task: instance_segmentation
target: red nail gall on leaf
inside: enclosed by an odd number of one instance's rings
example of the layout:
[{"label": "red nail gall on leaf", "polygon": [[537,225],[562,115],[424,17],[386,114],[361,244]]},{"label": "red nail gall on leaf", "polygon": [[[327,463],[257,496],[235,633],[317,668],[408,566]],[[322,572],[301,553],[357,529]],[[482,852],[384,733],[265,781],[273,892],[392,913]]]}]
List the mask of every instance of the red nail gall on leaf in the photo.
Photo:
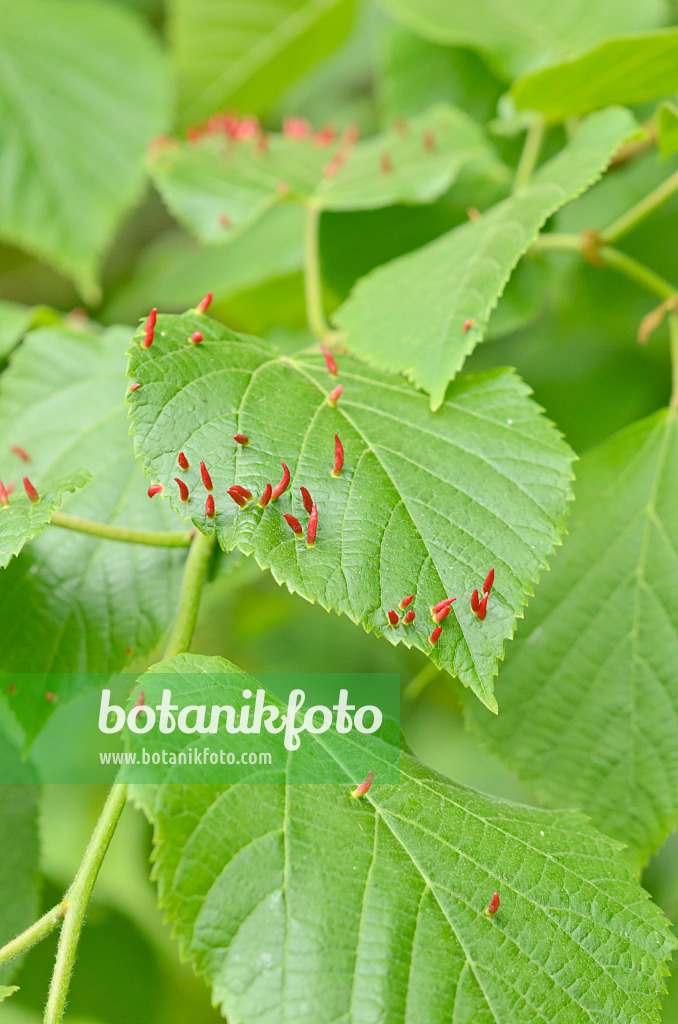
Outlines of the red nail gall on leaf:
[{"label": "red nail gall on leaf", "polygon": [[373,781],[374,773],[371,769],[367,774],[364,782],[360,784],[352,791],[351,796],[354,798],[359,798],[369,791]]}]

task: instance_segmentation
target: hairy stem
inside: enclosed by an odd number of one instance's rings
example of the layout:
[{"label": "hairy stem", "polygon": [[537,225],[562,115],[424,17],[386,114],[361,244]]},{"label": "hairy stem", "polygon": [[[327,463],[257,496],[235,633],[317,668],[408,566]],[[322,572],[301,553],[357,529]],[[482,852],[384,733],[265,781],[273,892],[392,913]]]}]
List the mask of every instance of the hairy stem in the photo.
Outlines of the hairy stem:
[{"label": "hairy stem", "polygon": [[67,906],[58,946],[56,960],[44,1017],[44,1024],[61,1024],[65,1008],[67,995],[79,938],[90,897],[103,860],[126,800],[127,789],[126,785],[118,783],[112,786],[79,869],[66,897]]},{"label": "hairy stem", "polygon": [[0,967],[26,952],[49,935],[59,924],[63,918],[69,903],[65,899],[49,911],[17,937],[0,949]]},{"label": "hairy stem", "polygon": [[[632,257],[609,245],[603,245],[595,249],[597,256],[602,264],[615,270],[644,287],[662,299],[666,299],[676,294],[678,289],[652,270]],[[532,247],[537,251],[578,251],[583,253],[581,236],[572,234],[563,234],[554,233],[539,236]]]},{"label": "hairy stem", "polygon": [[322,338],[330,331],[325,319],[322,302],[322,290],[319,255],[319,229],[321,208],[309,200],[305,205],[304,252],[304,278],[307,319],[309,328],[317,338]]},{"label": "hairy stem", "polygon": [[193,540],[185,568],[178,608],[173,629],[165,653],[166,658],[185,652],[189,649],[196,622],[203,581],[215,540],[214,535],[208,537],[198,531]]},{"label": "hairy stem", "polygon": [[544,131],[544,119],[539,115],[535,115],[534,119],[528,128],[523,148],[516,172],[513,187],[513,193],[527,185],[535,167],[541,147]]},{"label": "hairy stem", "polygon": [[605,244],[613,243],[626,234],[669,199],[672,195],[678,191],[678,170],[640,201],[601,232],[601,238]]},{"label": "hairy stem", "polygon": [[51,525],[107,539],[129,543],[163,547],[181,548],[190,546],[192,541],[192,531],[181,532],[153,531],[116,526],[100,523],[68,515],[58,511],[54,511],[50,521]]}]

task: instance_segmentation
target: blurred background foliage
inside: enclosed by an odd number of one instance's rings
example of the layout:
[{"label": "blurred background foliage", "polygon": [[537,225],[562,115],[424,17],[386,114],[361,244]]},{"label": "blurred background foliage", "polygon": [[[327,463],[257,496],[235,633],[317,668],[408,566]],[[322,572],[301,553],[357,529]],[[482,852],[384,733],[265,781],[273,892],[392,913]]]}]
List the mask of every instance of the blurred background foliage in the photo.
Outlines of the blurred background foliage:
[{"label": "blurred background foliage", "polygon": [[[73,117],[54,158],[76,147],[107,160],[105,141],[125,157],[98,175],[90,194],[76,189],[76,207],[43,244],[37,223],[32,233],[19,238],[0,199],[0,236],[17,244],[0,244],[0,360],[5,359],[29,326],[87,317],[102,324],[135,324],[151,305],[177,312],[195,303],[208,288],[215,293],[214,315],[241,331],[269,335],[290,351],[306,343],[299,209],[282,205],[230,243],[204,247],[173,222],[142,172],[143,151],[153,135],[200,121],[215,110],[237,107],[275,129],[288,112],[342,128],[355,123],[365,135],[443,99],[491,126],[491,142],[504,164],[516,166],[524,135],[506,109],[507,69],[483,49],[435,44],[405,27],[368,0],[318,3],[278,0],[269,5],[280,16],[301,18],[284,46],[267,50],[241,3],[229,0],[26,0],[31,21],[45,29],[30,40],[19,16],[5,20],[12,3],[0,3],[0,50],[24,47],[36,80],[17,108],[39,134],[53,114],[36,61],[51,41],[49,18],[64,19],[55,46],[60,49],[70,21],[91,19],[95,64],[104,76],[129,76],[128,86],[96,99]],[[580,453],[667,402],[670,375],[665,328],[659,328],[643,348],[636,341],[637,325],[655,301],[628,281],[567,254],[527,257],[512,281],[488,340],[477,348],[466,367],[470,371],[498,365],[515,366],[576,451]],[[457,682],[434,671],[425,657],[366,635],[347,621],[297,599],[238,554],[216,559],[192,649],[226,656],[247,671],[318,669],[340,662],[345,671],[396,671],[403,681],[403,730],[421,760],[463,783],[520,801],[535,801],[529,789],[465,733]],[[159,912],[148,876],[149,832],[143,817],[128,806],[103,869],[82,939],[69,1005],[69,1024],[207,1024],[220,1018],[200,980],[180,960]],[[320,229],[327,311],[339,305],[358,278],[373,267],[429,241],[505,195],[509,184],[460,179],[443,198],[427,206],[324,215]],[[50,787],[42,795],[39,823],[42,840],[42,905],[49,908],[72,879],[101,805],[102,792],[84,787]],[[557,217],[559,231],[572,232],[614,220],[678,166],[653,150],[618,167]],[[677,196],[627,236],[624,250],[676,281]],[[30,954],[14,980],[21,990],[0,1009],[3,1024],[38,1024],[53,959],[55,935]],[[644,884],[675,922],[678,918],[678,837],[673,836],[645,870]],[[73,218],[94,218],[86,252],[65,244]],[[0,169],[9,174],[5,153],[19,114],[0,108]],[[678,983],[673,983],[662,1019],[678,1024]],[[563,145],[562,128],[555,127],[545,141],[545,155]],[[87,118],[99,112],[108,140]],[[676,11],[653,4],[659,13],[666,25]],[[107,18],[120,28],[108,44]],[[66,158],[64,188],[74,188]],[[641,119],[653,115],[650,104],[636,111]]]}]

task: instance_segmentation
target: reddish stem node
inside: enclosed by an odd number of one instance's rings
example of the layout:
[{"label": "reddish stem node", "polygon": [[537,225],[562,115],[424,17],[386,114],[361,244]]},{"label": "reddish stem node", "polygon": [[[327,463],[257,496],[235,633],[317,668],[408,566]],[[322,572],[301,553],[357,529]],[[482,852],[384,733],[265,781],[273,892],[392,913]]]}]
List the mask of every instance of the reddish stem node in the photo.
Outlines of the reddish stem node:
[{"label": "reddish stem node", "polygon": [[178,456],[178,464],[182,470],[187,470],[191,467],[184,453],[180,452]]},{"label": "reddish stem node", "polygon": [[213,484],[209,473],[203,460],[202,462],[201,460],[200,465],[201,474],[203,483],[207,491],[213,491]]},{"label": "reddish stem node", "polygon": [[479,608],[477,614],[477,618],[481,621],[485,620],[487,609],[487,603],[489,595],[487,593],[480,602]]},{"label": "reddish stem node", "polygon": [[373,781],[374,774],[371,769],[367,774],[364,782],[360,784],[352,791],[351,796],[354,798],[359,798],[369,791]]},{"label": "reddish stem node", "polygon": [[185,482],[178,478],[174,478],[178,486],[179,490],[180,500],[183,502],[189,502],[189,490]]},{"label": "reddish stem node", "polygon": [[290,527],[295,535],[303,535],[303,530],[297,518],[291,514],[285,512],[284,517]]},{"label": "reddish stem node", "polygon": [[239,434],[234,435],[234,440],[239,444],[245,446],[249,444],[249,437],[246,435],[238,433]]},{"label": "reddish stem node", "polygon": [[215,505],[214,498],[212,494],[208,494],[205,505],[206,514],[207,518],[211,519],[215,519]]},{"label": "reddish stem node", "polygon": [[335,434],[335,456],[334,467],[332,473],[333,476],[338,477],[342,471],[344,463],[344,451],[343,446],[339,438],[338,434]]},{"label": "reddish stem node", "polygon": [[39,495],[36,489],[27,476],[24,476],[23,481],[24,488],[28,497],[32,503],[36,503],[40,501]]},{"label": "reddish stem node", "polygon": [[289,470],[285,463],[281,461],[281,464],[283,468],[283,475],[280,481],[273,489],[271,496],[271,500],[277,500],[277,498],[281,496],[288,487],[291,479]]},{"label": "reddish stem node", "polygon": [[305,511],[309,514],[311,514],[313,506],[313,502],[309,492],[307,488],[301,485],[300,490]]},{"label": "reddish stem node", "polygon": [[334,376],[338,376],[338,370],[336,362],[331,352],[327,348],[327,347],[321,344],[320,346],[324,356],[328,372]]},{"label": "reddish stem node", "polygon": [[315,545],[317,531],[318,517],[318,512],[316,503],[313,501],[310,513],[307,531],[307,544],[309,547]]}]

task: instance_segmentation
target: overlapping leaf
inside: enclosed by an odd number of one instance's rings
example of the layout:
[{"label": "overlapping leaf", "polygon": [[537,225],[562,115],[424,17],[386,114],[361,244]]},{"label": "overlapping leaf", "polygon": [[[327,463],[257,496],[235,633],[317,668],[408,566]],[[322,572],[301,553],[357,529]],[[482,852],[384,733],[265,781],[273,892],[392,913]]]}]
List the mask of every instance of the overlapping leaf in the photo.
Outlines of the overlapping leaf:
[{"label": "overlapping leaf", "polygon": [[[365,1022],[447,1024],[534,1024],[534,1020],[580,1022],[606,1019],[626,1024],[654,1021],[667,958],[675,943],[660,912],[647,901],[615,842],[599,834],[578,814],[537,810],[495,799],[454,784],[420,764],[406,749],[402,752],[400,785],[379,785],[379,760],[374,761],[375,782],[363,799],[352,799],[348,785],[141,786],[134,793],[155,826],[155,872],[161,903],[175,929],[183,954],[193,961],[228,1020],[248,1024]],[[222,659],[181,656],[159,667],[177,674],[177,690],[184,676],[234,671]],[[343,767],[350,737],[329,733],[311,739]],[[485,912],[494,891],[500,893],[500,909],[493,919]]]},{"label": "overlapping leaf", "polygon": [[497,721],[468,705],[471,722],[485,741],[535,785],[552,804],[582,807],[601,829],[629,844],[641,859],[660,844],[678,820],[678,536],[675,511],[678,494],[678,432],[675,413],[661,412],[623,431],[583,458],[578,468],[575,504],[567,543],[541,587],[501,676],[501,712]]},{"label": "overlapping leaf", "polygon": [[[136,449],[153,481],[164,484],[178,513],[207,533],[215,529],[221,546],[254,553],[258,562],[294,592],[341,612],[393,642],[416,646],[459,677],[493,708],[492,677],[521,609],[562,529],[572,454],[530,398],[528,388],[509,370],[459,380],[439,414],[431,413],[426,398],[401,379],[375,372],[348,358],[339,360],[343,393],[335,409],[327,399],[336,384],[318,353],[285,359],[273,345],[234,334],[203,315],[182,316],[160,316],[151,349],[132,344],[129,373],[141,386],[129,396]],[[263,511],[254,503],[241,512],[226,491],[235,483],[245,486],[258,499],[267,481],[278,482],[282,458],[292,472],[291,489]],[[290,512],[307,522],[298,488],[306,485],[319,508],[318,542],[312,549],[295,539],[282,515]],[[486,621],[478,623],[470,608],[470,595],[493,565],[498,578]],[[428,609],[446,596],[458,596],[438,644],[432,648],[428,638],[434,625]],[[391,628],[386,613],[413,591],[416,595],[416,622]],[[198,466],[203,459],[211,474],[217,513],[213,524],[205,516],[206,495]],[[345,463],[341,477],[332,477],[336,432],[344,445]],[[183,478],[191,493],[188,503],[179,501],[175,477]],[[181,473],[176,459],[183,450],[191,469]],[[198,327],[205,338],[199,346],[188,340]],[[244,449],[232,439],[237,432],[250,437]]]},{"label": "overlapping leaf", "polygon": [[498,4],[490,0],[412,0],[380,0],[386,10],[417,33],[434,42],[457,46],[466,46],[489,52],[508,79],[529,67],[549,63],[593,45],[612,35],[655,28],[663,24],[667,13],[665,4],[660,0],[596,0],[595,5],[583,0],[565,0],[555,3],[550,0],[514,0],[510,3]]},{"label": "overlapping leaf", "polygon": [[487,321],[519,259],[528,248],[549,216],[592,184],[603,173],[616,149],[634,131],[631,115],[622,109],[611,109],[587,118],[565,149],[540,169],[529,184],[473,221],[456,228],[426,246],[373,271],[360,281],[349,298],[334,316],[351,351],[385,369],[404,372],[415,384],[429,392],[433,409],[441,406],[447,386],[483,335]]},{"label": "overlapping leaf", "polygon": [[18,991],[18,986],[13,986],[9,987],[0,985],[0,1002],[4,1001],[4,1000],[10,996],[15,992]]},{"label": "overlapping leaf", "polygon": [[252,222],[278,202],[292,198],[311,199],[321,209],[336,210],[377,208],[400,202],[429,203],[448,188],[465,165],[479,161],[493,173],[500,173],[497,162],[492,160],[481,130],[465,113],[440,104],[402,126],[356,144],[342,136],[326,143],[316,134],[294,139],[280,132],[235,141],[222,129],[223,119],[215,118],[201,138],[185,143],[172,143],[155,149],[149,167],[158,188],[174,215],[206,243],[222,242],[241,227]]},{"label": "overlapping leaf", "polygon": [[225,106],[238,107],[258,113],[264,112],[281,92],[340,44],[350,27],[355,7],[353,0],[277,0],[274,4],[262,0],[187,0],[170,0],[168,7],[171,54],[179,85],[179,114],[183,123],[199,121]]},{"label": "overlapping leaf", "polygon": [[[0,592],[0,618],[3,623],[3,670],[10,672],[105,672],[121,669],[131,656],[151,650],[172,618],[183,562],[183,552],[103,540],[50,526],[3,570]],[[63,476],[84,465],[94,478],[81,493],[64,498],[64,511],[97,521],[157,530],[181,526],[165,505],[148,499],[140,467],[135,463],[125,417],[124,349],[129,333],[116,327],[100,336],[50,327],[28,335],[0,382],[0,435],[5,443],[23,445],[33,459],[29,472],[38,479]],[[34,735],[54,705],[38,699],[20,704],[22,724]],[[22,463],[6,449],[0,453],[0,476],[6,483],[26,471]],[[66,695],[70,684],[65,676],[61,682],[53,677],[47,689]]]},{"label": "overlapping leaf", "polygon": [[77,491],[87,484],[92,476],[85,470],[81,470],[68,477],[53,481],[41,481],[39,485],[39,500],[35,502],[31,501],[23,490],[12,495],[8,505],[0,507],[0,567],[5,568],[12,557],[18,555],[26,543],[40,533],[49,522],[54,511],[61,507],[63,491]]},{"label": "overlapping leaf", "polygon": [[72,277],[86,298],[96,297],[100,259],[122,215],[136,199],[143,183],[142,158],[149,140],[165,127],[168,110],[168,85],[158,46],[132,15],[117,5],[90,0],[25,0],[20,4],[2,0],[0,52],[0,130],[3,142],[0,152],[0,233],[6,240],[29,250]]},{"label": "overlapping leaf", "polygon": [[678,29],[668,29],[641,35],[630,35],[608,40],[579,56],[532,73],[515,82],[511,91],[517,108],[539,110],[549,121],[556,122],[616,104],[631,106],[672,93],[678,89]]}]

